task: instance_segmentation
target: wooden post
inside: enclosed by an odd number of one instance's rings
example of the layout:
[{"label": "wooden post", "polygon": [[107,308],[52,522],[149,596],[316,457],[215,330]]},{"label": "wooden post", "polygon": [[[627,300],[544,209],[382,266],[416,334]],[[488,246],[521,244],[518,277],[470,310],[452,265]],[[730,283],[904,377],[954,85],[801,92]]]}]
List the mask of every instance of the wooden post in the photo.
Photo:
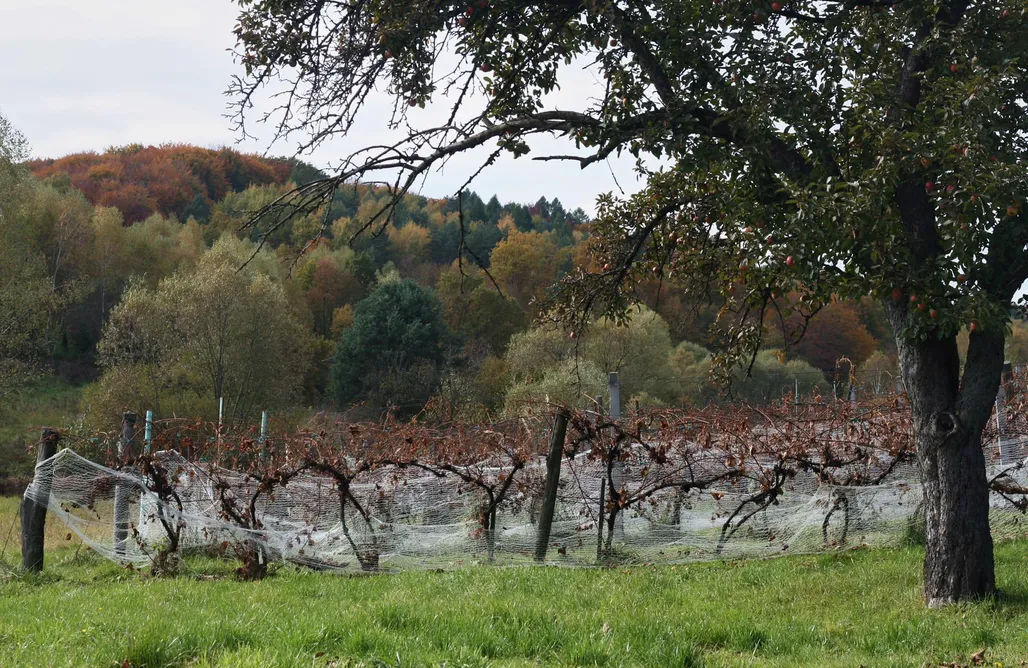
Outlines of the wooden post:
[{"label": "wooden post", "polygon": [[539,520],[535,557],[536,561],[543,562],[546,557],[555,507],[568,418],[567,414],[562,410],[556,414],[551,438],[549,454],[546,463],[547,471],[542,511]]},{"label": "wooden post", "polygon": [[52,482],[52,466],[46,467],[40,465],[55,455],[60,436],[56,430],[43,427],[41,440],[38,447],[36,468],[33,479],[25,491],[21,507],[22,541],[22,565],[25,570],[31,572],[39,572],[43,571],[44,555],[44,535],[47,506]]},{"label": "wooden post", "polygon": [[[128,535],[129,521],[130,490],[120,485],[116,485],[114,497],[114,550],[117,555],[125,555],[125,543]],[[136,414],[132,412],[125,412],[123,418],[122,433],[118,448],[118,456],[120,464],[125,465],[132,458],[135,433]]]},{"label": "wooden post", "polygon": [[[610,372],[608,376],[609,402],[609,415],[612,420],[619,420],[621,416],[620,405],[620,388],[618,372]],[[620,460],[614,462],[611,472],[612,488],[609,492],[613,495],[615,491],[620,495],[623,484],[623,465]],[[614,537],[619,540],[623,540],[624,534],[624,524],[623,515],[620,511],[615,520]]]}]

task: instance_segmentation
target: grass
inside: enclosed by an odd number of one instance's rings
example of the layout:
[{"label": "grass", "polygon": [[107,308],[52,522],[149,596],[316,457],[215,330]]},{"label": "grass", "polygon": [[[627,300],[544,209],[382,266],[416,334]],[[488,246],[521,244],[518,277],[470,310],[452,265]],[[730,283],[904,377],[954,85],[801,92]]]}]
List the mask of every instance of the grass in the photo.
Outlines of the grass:
[{"label": "grass", "polygon": [[48,426],[66,430],[75,419],[83,389],[56,377],[44,377],[25,384],[4,398],[0,410],[0,478],[15,477],[31,477],[35,459],[35,451],[28,449],[39,441],[42,427]]},{"label": "grass", "polygon": [[[232,564],[208,560],[190,560],[186,576],[159,580],[114,566],[67,540],[59,523],[51,522],[45,573],[33,577],[10,571],[0,586],[0,665],[5,666],[213,666],[542,666],[918,666],[968,660],[972,654],[986,648],[987,665],[1021,666],[1028,648],[1028,541],[1000,544],[996,550],[1001,599],[938,611],[926,610],[920,602],[920,550],[857,550],[828,555],[609,570],[541,568],[470,568],[446,572],[414,572],[385,576],[344,577],[283,567],[263,582],[245,583],[231,577]],[[0,529],[6,535],[12,525],[16,499],[0,499]],[[9,565],[19,548],[15,539],[6,554]]]}]

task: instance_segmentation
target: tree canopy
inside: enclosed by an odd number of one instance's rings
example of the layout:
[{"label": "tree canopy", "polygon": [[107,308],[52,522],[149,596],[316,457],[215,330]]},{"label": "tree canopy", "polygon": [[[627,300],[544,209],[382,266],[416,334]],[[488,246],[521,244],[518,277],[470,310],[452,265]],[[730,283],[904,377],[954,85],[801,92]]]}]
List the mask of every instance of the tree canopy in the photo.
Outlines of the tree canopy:
[{"label": "tree canopy", "polygon": [[[237,53],[245,72],[234,84],[242,130],[252,95],[268,83],[285,86],[276,118],[281,135],[302,134],[301,149],[349,131],[371,92],[383,84],[394,97],[394,127],[410,127],[392,146],[368,146],[345,159],[338,174],[295,191],[282,204],[300,216],[320,206],[339,184],[355,178],[389,180],[395,194],[367,218],[361,230],[390,219],[396,200],[428,170],[456,154],[483,147],[487,165],[503,154],[527,155],[535,133],[560,134],[576,146],[565,155],[535,156],[585,167],[625,150],[637,156],[647,184],[636,196],[600,198],[592,272],[582,266],[565,280],[555,307],[564,320],[588,323],[597,311],[623,319],[638,284],[658,276],[677,281],[686,291],[721,303],[714,333],[720,360],[757,354],[768,314],[807,319],[838,296],[881,299],[896,337],[902,372],[911,400],[926,497],[925,599],[933,605],[989,594],[995,589],[984,460],[980,438],[1000,382],[1004,334],[1014,295],[1028,276],[1028,229],[1024,210],[1028,12],[1023,3],[958,0],[790,0],[700,3],[677,0],[558,2],[511,0],[421,2],[364,0],[341,4],[302,0],[240,0]],[[585,64],[598,80],[597,93],[574,108],[557,107],[552,96],[567,68]],[[446,123],[421,126],[408,110],[445,97],[452,110]],[[955,336],[964,325],[972,330],[962,371]],[[732,364],[717,364],[727,376]]]},{"label": "tree canopy", "polygon": [[408,279],[383,283],[355,307],[352,325],[345,329],[336,349],[332,372],[333,392],[337,400],[344,405],[366,399],[371,407],[381,409],[394,408],[402,414],[416,413],[430,397],[438,381],[438,366],[444,355],[447,333],[442,317],[439,299],[431,292]]}]

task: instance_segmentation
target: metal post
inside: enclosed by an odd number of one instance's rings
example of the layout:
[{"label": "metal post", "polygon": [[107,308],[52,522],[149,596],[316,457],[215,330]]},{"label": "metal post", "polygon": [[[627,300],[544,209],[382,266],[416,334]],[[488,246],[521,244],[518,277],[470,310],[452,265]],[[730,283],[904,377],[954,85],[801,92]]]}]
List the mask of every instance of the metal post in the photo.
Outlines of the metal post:
[{"label": "metal post", "polygon": [[543,562],[546,557],[555,509],[568,417],[562,409],[555,417],[549,452],[546,463],[547,470],[542,510],[539,520],[535,557],[536,561]]},{"label": "metal post", "polygon": [[153,422],[153,414],[152,410],[147,410],[145,416],[144,449],[144,453],[148,455],[152,454]]},{"label": "metal post", "polygon": [[25,491],[20,509],[22,529],[22,565],[25,570],[31,572],[39,572],[43,570],[45,525],[46,515],[52,480],[52,461],[48,466],[44,463],[56,454],[60,436],[56,430],[43,427],[41,440],[38,447],[36,467],[33,479]]},{"label": "metal post", "polygon": [[[124,555],[129,526],[129,510],[131,490],[116,483],[114,497],[114,550],[117,555]],[[122,433],[118,448],[118,456],[120,464],[124,465],[129,462],[133,454],[133,444],[135,436],[135,425],[137,418],[136,413],[126,411],[123,415]]]},{"label": "metal post", "polygon": [[259,442],[260,442],[260,456],[261,460],[265,460],[267,456],[266,449],[266,444],[268,421],[268,411],[262,411]]}]

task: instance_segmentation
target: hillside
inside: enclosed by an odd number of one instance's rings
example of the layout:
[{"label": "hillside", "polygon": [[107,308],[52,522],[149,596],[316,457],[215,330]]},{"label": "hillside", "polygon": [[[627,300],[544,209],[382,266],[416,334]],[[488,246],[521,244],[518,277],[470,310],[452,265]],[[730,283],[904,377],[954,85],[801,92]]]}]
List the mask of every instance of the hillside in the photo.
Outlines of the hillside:
[{"label": "hillside", "polygon": [[[351,410],[372,418],[390,412],[402,417],[428,411],[427,419],[468,419],[549,401],[582,402],[605,392],[607,371],[620,371],[626,406],[676,406],[722,400],[708,381],[710,330],[722,301],[689,302],[673,281],[642,281],[636,286],[639,314],[627,327],[602,320],[575,341],[540,322],[546,298],[563,276],[579,267],[592,270],[590,220],[581,209],[569,210],[555,197],[517,204],[464,191],[459,198],[408,194],[395,206],[388,226],[353,236],[389,199],[384,189],[345,183],[321,209],[298,219],[266,217],[256,229],[245,226],[253,212],[321,174],[306,163],[182,145],[134,146],[28,162],[9,192],[23,204],[0,232],[1,274],[17,277],[19,289],[0,292],[0,324],[9,334],[0,347],[0,362],[7,370],[0,394],[18,389],[21,380],[48,373],[82,386],[83,430],[111,427],[123,410],[154,410],[160,415],[216,417],[219,398],[226,397],[226,416],[247,422],[262,408],[285,414],[299,406]],[[761,402],[797,388],[803,393],[830,391],[840,372],[835,361],[844,356],[885,380],[892,370],[891,343],[879,306],[867,301],[833,303],[798,347],[779,337],[764,342],[787,353],[763,352],[736,386],[735,398]]]},{"label": "hillside", "polygon": [[155,212],[185,220],[191,215],[199,219],[207,217],[212,206],[231,192],[240,192],[252,185],[284,184],[292,178],[297,165],[296,161],[246,154],[227,148],[213,149],[171,144],[158,147],[133,144],[99,153],[91,152],[72,154],[56,159],[31,160],[25,165],[39,179],[55,178],[68,180],[73,187],[81,191],[92,205],[118,207],[127,223],[139,222]]}]

